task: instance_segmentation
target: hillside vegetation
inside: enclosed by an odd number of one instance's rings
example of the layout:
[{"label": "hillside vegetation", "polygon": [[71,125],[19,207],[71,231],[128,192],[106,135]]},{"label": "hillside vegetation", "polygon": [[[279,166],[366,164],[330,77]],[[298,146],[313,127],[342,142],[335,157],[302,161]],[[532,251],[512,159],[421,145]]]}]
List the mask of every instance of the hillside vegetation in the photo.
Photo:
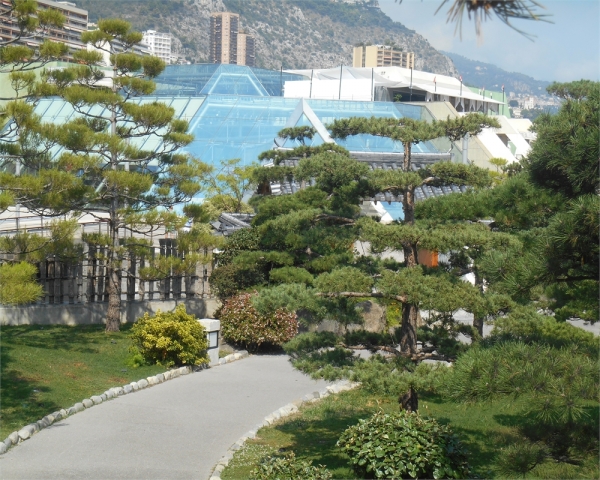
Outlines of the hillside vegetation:
[{"label": "hillside vegetation", "polygon": [[457,54],[448,52],[442,52],[450,58],[451,58],[466,84],[477,87],[486,87],[486,89],[499,91],[504,84],[506,92],[512,91],[516,93],[537,95],[546,93],[546,89],[550,84],[550,82],[537,80],[529,76],[519,73],[506,71],[492,64],[471,60]]},{"label": "hillside vegetation", "polygon": [[416,55],[416,68],[436,73],[457,76],[457,72],[451,60],[437,51],[419,34],[392,20],[376,7],[335,3],[329,0],[98,0],[78,0],[76,5],[89,10],[90,21],[94,22],[101,18],[119,17],[131,22],[134,28],[141,31],[149,29],[172,33],[175,39],[174,50],[193,63],[206,62],[208,58],[209,32],[209,20],[211,11],[229,11],[241,14],[242,29],[256,37],[256,48],[257,66],[271,69],[288,68],[324,68],[352,64],[352,46],[361,42],[382,43],[390,41],[407,51],[414,51]]}]

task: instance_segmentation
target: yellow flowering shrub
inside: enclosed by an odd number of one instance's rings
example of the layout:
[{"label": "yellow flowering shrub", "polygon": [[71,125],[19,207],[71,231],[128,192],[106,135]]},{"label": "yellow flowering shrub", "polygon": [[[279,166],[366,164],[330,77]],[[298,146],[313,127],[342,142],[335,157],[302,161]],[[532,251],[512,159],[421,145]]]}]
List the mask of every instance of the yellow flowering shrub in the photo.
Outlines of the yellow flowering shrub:
[{"label": "yellow flowering shrub", "polygon": [[146,362],[159,364],[169,367],[175,365],[198,365],[209,364],[207,355],[208,343],[206,331],[194,315],[187,314],[184,305],[180,305],[170,312],[161,312],[159,309],[155,315],[151,317],[147,312],[132,326],[131,335],[133,346],[142,356]]}]

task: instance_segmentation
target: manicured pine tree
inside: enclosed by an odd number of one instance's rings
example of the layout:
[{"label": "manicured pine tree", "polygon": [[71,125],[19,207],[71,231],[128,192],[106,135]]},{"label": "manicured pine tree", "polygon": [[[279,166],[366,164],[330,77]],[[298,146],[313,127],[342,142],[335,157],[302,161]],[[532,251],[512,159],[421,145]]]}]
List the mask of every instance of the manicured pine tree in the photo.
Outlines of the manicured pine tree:
[{"label": "manicured pine tree", "polygon": [[[418,264],[418,246],[428,243],[419,241],[424,237],[430,236],[429,244],[436,243],[433,232],[424,231],[415,226],[415,191],[417,187],[428,184],[450,184],[455,183],[477,187],[488,186],[489,178],[481,170],[471,166],[444,162],[432,166],[424,172],[412,172],[412,146],[416,144],[444,136],[453,141],[457,141],[467,135],[476,135],[486,127],[499,127],[497,121],[484,115],[476,113],[444,121],[427,122],[408,118],[395,119],[385,118],[353,118],[336,120],[329,127],[333,137],[345,139],[349,136],[360,134],[367,134],[389,138],[402,143],[404,148],[403,170],[384,170],[374,172],[373,178],[381,191],[389,191],[402,196],[404,218],[401,225],[386,226],[372,222],[365,222],[363,230],[365,238],[373,243],[376,248],[383,249],[387,248],[394,249],[402,248],[406,268],[415,268]],[[401,351],[415,353],[417,344],[417,322],[419,306],[416,302],[405,301],[402,307]],[[445,246],[437,244],[437,250],[446,251]],[[436,232],[439,239],[443,232]]]},{"label": "manicured pine tree", "polygon": [[[41,155],[23,158],[20,175],[5,173],[0,176],[0,189],[10,193],[14,201],[35,212],[55,215],[74,212],[106,212],[107,236],[95,240],[106,247],[108,309],[106,323],[106,331],[119,331],[121,303],[121,264],[126,253],[119,237],[119,229],[142,224],[156,226],[177,224],[178,218],[168,208],[178,203],[188,201],[200,191],[202,182],[211,167],[177,151],[192,141],[187,122],[175,118],[175,109],[156,101],[144,102],[136,99],[152,94],[156,86],[152,80],[164,70],[165,64],[160,58],[135,54],[134,47],[143,40],[141,33],[131,31],[130,24],[122,20],[100,20],[97,30],[84,32],[81,40],[97,48],[93,51],[83,50],[72,53],[77,64],[59,71],[45,72],[45,82],[39,89],[39,94],[60,96],[70,105],[75,114],[68,122],[61,124],[43,124],[28,110],[20,119],[20,138],[38,137],[46,151]],[[144,150],[145,140],[151,146]],[[109,59],[108,71],[104,60]]]}]

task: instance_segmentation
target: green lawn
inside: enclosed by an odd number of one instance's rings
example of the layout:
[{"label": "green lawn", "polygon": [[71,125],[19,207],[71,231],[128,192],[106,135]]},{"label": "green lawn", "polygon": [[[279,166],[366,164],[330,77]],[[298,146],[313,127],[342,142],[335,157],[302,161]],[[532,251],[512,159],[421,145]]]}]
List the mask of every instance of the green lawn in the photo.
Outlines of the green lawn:
[{"label": "green lawn", "polygon": [[[337,479],[349,479],[356,478],[353,472],[347,465],[347,460],[335,446],[338,437],[349,426],[370,415],[380,408],[388,412],[398,411],[398,405],[395,398],[374,396],[358,389],[329,397],[317,403],[301,407],[299,413],[282,420],[272,426],[261,429],[256,439],[248,441],[244,447],[236,453],[229,465],[222,473],[223,480],[247,479],[252,469],[264,457],[292,450],[298,458],[327,466]],[[455,433],[459,435],[470,452],[469,460],[474,478],[501,478],[494,468],[494,460],[501,449],[521,439],[513,414],[518,405],[507,403],[484,404],[467,406],[446,402],[435,396],[422,396],[419,407],[421,414],[433,417],[442,423],[450,423]],[[535,468],[528,476],[532,478],[599,478],[597,452],[592,452],[579,466],[549,461]]]},{"label": "green lawn", "polygon": [[0,360],[1,364],[0,391],[0,441],[19,428],[61,408],[67,408],[85,398],[102,393],[110,387],[119,386],[167,370],[161,366],[147,366],[132,368],[127,365],[129,343],[128,334],[131,325],[122,326],[122,332],[106,334],[103,325],[86,326],[3,326],[0,331]]}]

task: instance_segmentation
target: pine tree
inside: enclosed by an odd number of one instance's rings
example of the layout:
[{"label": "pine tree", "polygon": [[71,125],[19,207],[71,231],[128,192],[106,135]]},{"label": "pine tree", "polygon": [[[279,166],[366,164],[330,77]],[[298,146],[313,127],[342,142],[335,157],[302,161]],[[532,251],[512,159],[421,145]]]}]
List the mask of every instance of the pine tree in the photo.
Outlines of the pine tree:
[{"label": "pine tree", "polygon": [[[211,167],[176,151],[193,140],[187,132],[187,122],[175,118],[174,109],[157,101],[142,102],[135,99],[153,93],[155,86],[152,79],[163,71],[165,64],[159,58],[135,54],[134,48],[142,39],[141,33],[131,31],[129,23],[121,20],[101,20],[97,30],[85,32],[81,40],[96,47],[95,51],[82,50],[72,53],[76,64],[63,70],[46,72],[38,94],[60,96],[74,111],[73,117],[64,124],[44,124],[33,113],[31,106],[25,105],[13,112],[13,120],[18,129],[19,139],[12,149],[20,164],[20,172],[1,174],[0,188],[11,195],[13,201],[35,212],[49,216],[75,212],[105,212],[108,235],[94,240],[108,246],[106,255],[108,306],[106,331],[117,331],[120,323],[121,289],[120,270],[125,250],[119,237],[119,230],[126,226],[146,225],[157,226],[177,223],[177,216],[167,209],[175,204],[188,201],[201,190],[201,184]],[[105,58],[109,58],[109,71],[105,66]],[[144,141],[153,145],[144,150]]]}]

